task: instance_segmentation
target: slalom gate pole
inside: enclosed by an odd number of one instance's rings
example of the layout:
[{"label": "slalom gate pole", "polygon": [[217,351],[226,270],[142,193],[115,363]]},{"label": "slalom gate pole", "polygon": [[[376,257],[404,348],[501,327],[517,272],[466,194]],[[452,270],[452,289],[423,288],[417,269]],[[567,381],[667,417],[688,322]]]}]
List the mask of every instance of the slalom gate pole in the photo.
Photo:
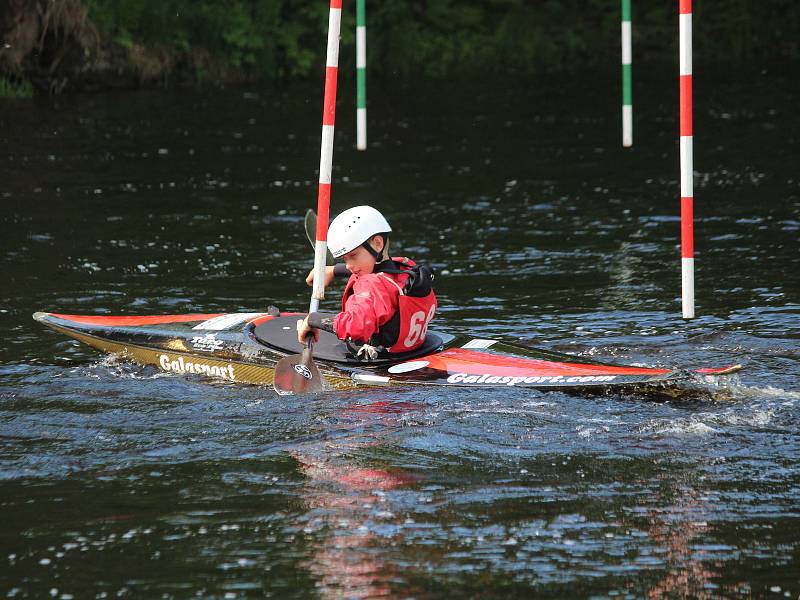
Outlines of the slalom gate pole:
[{"label": "slalom gate pole", "polygon": [[338,68],[339,41],[341,20],[342,0],[330,0],[325,82],[322,123],[318,197],[313,290],[308,312],[317,312],[320,300],[324,299],[324,287],[330,200],[336,99]]},{"label": "slalom gate pole", "polygon": [[367,146],[366,94],[366,30],[365,7],[365,0],[357,0],[356,5],[356,64],[357,86],[357,150],[366,150]]},{"label": "slalom gate pole", "polygon": [[681,171],[680,184],[681,206],[682,308],[682,318],[690,319],[695,317],[693,228],[693,149],[692,100],[692,0],[679,0],[679,31],[680,125],[680,165]]},{"label": "slalom gate pole", "polygon": [[633,142],[632,121],[632,52],[631,37],[632,33],[631,12],[631,0],[621,0],[621,27],[622,71],[622,131],[623,147],[631,147]]}]

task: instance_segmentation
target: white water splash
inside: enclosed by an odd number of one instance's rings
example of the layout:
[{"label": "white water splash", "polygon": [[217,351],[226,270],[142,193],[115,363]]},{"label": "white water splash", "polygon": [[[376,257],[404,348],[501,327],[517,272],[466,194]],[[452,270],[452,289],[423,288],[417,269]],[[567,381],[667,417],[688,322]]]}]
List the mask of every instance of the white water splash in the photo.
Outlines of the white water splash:
[{"label": "white water splash", "polygon": [[699,419],[680,419],[663,422],[651,422],[644,425],[641,429],[642,433],[679,435],[690,436],[705,436],[718,433],[720,432]]},{"label": "white water splash", "polygon": [[580,426],[576,428],[576,432],[578,436],[585,439],[589,439],[593,437],[593,435],[598,433],[603,434],[607,434],[610,430],[607,426],[595,427],[588,427]]},{"label": "white water splash", "polygon": [[800,400],[800,391],[788,391],[783,389],[770,386],[762,387],[749,386],[741,384],[738,381],[727,387],[736,399],[751,399],[758,398],[787,400],[794,404],[795,401]]}]

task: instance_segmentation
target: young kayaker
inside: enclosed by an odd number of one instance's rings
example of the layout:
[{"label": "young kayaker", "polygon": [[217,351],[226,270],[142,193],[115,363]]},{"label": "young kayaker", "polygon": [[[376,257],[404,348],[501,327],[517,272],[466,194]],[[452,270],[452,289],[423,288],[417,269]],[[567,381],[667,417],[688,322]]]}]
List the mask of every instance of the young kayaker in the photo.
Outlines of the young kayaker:
[{"label": "young kayaker", "polygon": [[[341,312],[335,315],[312,313],[298,324],[298,339],[302,344],[310,334],[316,342],[319,338],[319,330],[330,331],[353,347],[358,356],[365,360],[373,359],[382,354],[402,353],[414,350],[424,342],[428,325],[435,313],[436,299],[432,288],[433,274],[428,267],[418,266],[409,258],[389,258],[389,234],[392,230],[382,213],[369,206],[357,206],[343,212],[334,219],[328,230],[328,247],[335,258],[342,258],[345,263],[326,267],[325,278],[326,287],[338,276],[349,276],[343,295]],[[313,285],[313,269],[305,280],[309,285]]]}]

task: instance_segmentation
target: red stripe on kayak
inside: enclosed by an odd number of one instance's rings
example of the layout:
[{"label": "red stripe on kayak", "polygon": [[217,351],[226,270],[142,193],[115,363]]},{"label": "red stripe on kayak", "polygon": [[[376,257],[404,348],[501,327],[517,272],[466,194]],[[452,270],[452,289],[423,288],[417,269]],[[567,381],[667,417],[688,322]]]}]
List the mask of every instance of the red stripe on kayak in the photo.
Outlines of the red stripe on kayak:
[{"label": "red stripe on kayak", "polygon": [[679,14],[692,14],[692,0],[679,0]]},{"label": "red stripe on kayak", "polygon": [[681,254],[682,258],[694,258],[693,237],[693,197],[681,197]]},{"label": "red stripe on kayak", "polygon": [[[250,322],[252,325],[257,326],[263,323],[276,318],[271,315],[263,315],[265,316],[258,317],[251,321]],[[288,316],[301,315],[305,317],[307,313],[283,312],[279,316]]]},{"label": "red stripe on kayak", "polygon": [[679,99],[680,111],[680,136],[693,136],[692,115],[692,74],[680,76],[680,88]]},{"label": "red stripe on kayak", "polygon": [[466,373],[475,375],[522,376],[544,376],[619,375],[660,375],[670,373],[669,369],[646,368],[623,366],[611,366],[555,362],[535,359],[508,357],[458,348],[447,350],[438,354],[422,357],[429,362],[430,367],[452,373]]},{"label": "red stripe on kayak", "polygon": [[84,324],[107,326],[129,326],[146,325],[181,322],[185,322],[204,321],[227,314],[229,313],[197,314],[172,315],[130,316],[109,316],[87,315],[70,315],[51,313],[46,313],[50,316],[64,320]]},{"label": "red stripe on kayak", "polygon": [[326,68],[325,90],[324,95],[323,118],[322,124],[332,126],[335,124],[335,117],[337,82],[338,67],[334,66],[330,66]]}]

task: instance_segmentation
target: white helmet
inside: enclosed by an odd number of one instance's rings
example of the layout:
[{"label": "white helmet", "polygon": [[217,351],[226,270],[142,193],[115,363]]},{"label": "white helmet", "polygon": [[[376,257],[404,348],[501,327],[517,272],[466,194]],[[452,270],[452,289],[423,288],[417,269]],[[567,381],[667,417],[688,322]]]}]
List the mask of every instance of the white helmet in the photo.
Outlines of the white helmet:
[{"label": "white helmet", "polygon": [[[386,220],[380,212],[369,206],[357,206],[344,211],[333,220],[328,230],[328,247],[334,257],[338,258],[360,246],[375,235],[391,232],[391,228]],[[375,255],[374,250],[370,249],[372,254]]]}]

